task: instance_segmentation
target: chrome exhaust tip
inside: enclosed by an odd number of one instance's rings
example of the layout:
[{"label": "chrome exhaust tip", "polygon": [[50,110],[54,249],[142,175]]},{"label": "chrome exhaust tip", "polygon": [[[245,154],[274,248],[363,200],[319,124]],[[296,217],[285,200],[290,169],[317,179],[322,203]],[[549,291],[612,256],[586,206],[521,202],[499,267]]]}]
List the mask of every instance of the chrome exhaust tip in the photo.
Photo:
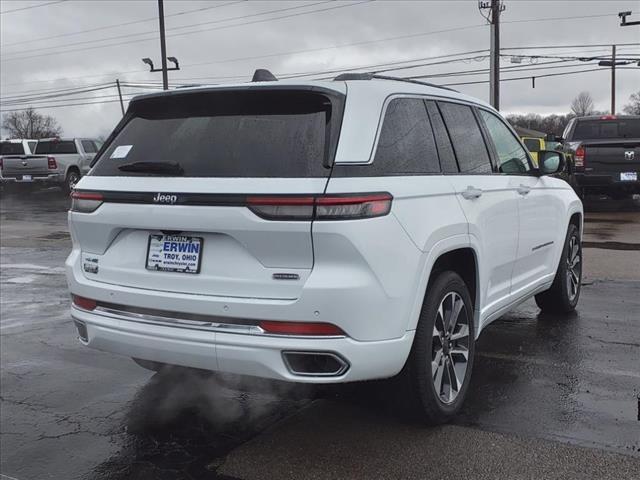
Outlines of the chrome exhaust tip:
[{"label": "chrome exhaust tip", "polygon": [[293,375],[302,376],[328,377],[339,376],[345,373],[349,368],[349,363],[339,355],[335,353],[329,352],[299,351],[283,351],[282,354],[284,362],[287,368]]}]

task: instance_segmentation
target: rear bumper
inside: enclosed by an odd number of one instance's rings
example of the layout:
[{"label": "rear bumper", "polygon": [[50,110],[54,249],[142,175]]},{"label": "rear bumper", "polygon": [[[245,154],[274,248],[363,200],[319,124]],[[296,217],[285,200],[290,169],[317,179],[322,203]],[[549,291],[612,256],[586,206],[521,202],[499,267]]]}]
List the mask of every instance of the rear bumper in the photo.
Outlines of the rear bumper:
[{"label": "rear bumper", "polygon": [[[241,375],[246,375],[295,382],[320,384],[349,382],[392,377],[402,369],[412,344],[414,332],[410,331],[400,338],[382,341],[362,342],[345,337],[317,338],[229,333],[151,324],[117,318],[101,312],[91,312],[72,306],[71,314],[76,322],[81,322],[86,328],[86,339],[80,341],[89,347],[108,352],[152,361]],[[332,353],[345,360],[348,367],[339,374],[331,376],[297,374],[292,372],[283,357],[283,351]]]},{"label": "rear bumper", "polygon": [[603,174],[592,174],[576,173],[575,176],[576,183],[580,188],[595,189],[605,191],[624,191],[640,193],[640,181],[620,181],[619,173]]},{"label": "rear bumper", "polygon": [[31,180],[23,180],[23,175],[5,176],[0,176],[0,183],[5,184],[11,184],[22,183],[27,184],[36,182],[55,183],[60,183],[64,181],[64,176],[58,173],[53,174],[31,174]]}]

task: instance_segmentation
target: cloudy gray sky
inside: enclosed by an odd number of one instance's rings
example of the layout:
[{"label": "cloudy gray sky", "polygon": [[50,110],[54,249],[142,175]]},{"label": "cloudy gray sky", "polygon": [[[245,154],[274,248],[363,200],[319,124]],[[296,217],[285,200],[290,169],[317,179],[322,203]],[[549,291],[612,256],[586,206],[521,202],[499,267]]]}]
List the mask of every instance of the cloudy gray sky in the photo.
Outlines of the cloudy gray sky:
[{"label": "cloudy gray sky", "polygon": [[[417,75],[475,71],[473,75],[436,77],[429,80],[441,84],[488,80],[488,61],[483,50],[489,47],[489,28],[478,10],[478,1],[284,1],[214,1],[165,0],[168,56],[178,57],[182,70],[170,73],[171,83],[216,83],[233,80],[246,80],[256,67],[267,68],[278,75],[318,72],[408,61],[433,65],[388,72],[393,75]],[[1,0],[0,98],[2,111],[33,105],[57,118],[68,136],[106,135],[120,118],[115,86],[93,91],[118,78],[125,83],[158,83],[161,79],[160,73],[149,73],[140,59],[148,56],[160,65],[156,0],[37,0]],[[632,10],[640,20],[640,1],[530,1],[504,0],[502,48],[564,46],[554,49],[506,50],[502,53],[562,58],[523,58],[519,64],[504,56],[502,66],[516,68],[502,74],[504,78],[598,69],[573,75],[538,78],[534,90],[530,79],[502,82],[502,112],[566,113],[572,98],[583,89],[591,93],[599,110],[609,110],[610,78],[609,68],[597,68],[597,61],[580,62],[566,57],[610,55],[611,47],[590,47],[591,44],[636,43],[618,48],[618,55],[640,57],[640,27],[619,27],[618,11]],[[640,88],[640,68],[619,69],[617,76],[618,109]],[[488,84],[456,85],[459,90],[487,101]],[[86,89],[66,97],[45,97],[73,87]],[[145,89],[123,87],[126,98]],[[437,59],[431,57],[460,53],[464,55]]]}]

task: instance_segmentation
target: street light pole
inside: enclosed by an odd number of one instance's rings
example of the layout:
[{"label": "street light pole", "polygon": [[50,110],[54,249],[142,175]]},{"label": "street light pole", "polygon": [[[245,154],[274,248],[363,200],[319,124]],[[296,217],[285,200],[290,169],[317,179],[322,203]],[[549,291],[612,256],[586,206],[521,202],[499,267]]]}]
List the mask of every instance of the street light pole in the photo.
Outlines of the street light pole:
[{"label": "street light pole", "polygon": [[163,89],[168,91],[168,73],[167,69],[166,46],[165,34],[164,15],[163,0],[158,0],[159,27],[160,33],[161,58],[162,64]]}]

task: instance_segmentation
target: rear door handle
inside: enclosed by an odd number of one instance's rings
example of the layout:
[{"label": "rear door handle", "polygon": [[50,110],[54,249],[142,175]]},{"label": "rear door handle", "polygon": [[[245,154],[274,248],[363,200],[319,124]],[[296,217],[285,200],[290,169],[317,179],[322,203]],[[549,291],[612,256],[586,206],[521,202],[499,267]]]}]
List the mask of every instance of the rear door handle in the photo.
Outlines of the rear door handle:
[{"label": "rear door handle", "polygon": [[479,198],[482,195],[483,191],[472,186],[468,186],[466,190],[462,191],[461,194],[465,199],[470,200]]},{"label": "rear door handle", "polygon": [[531,188],[529,187],[524,185],[520,185],[517,189],[517,191],[520,195],[524,196],[531,192]]}]

